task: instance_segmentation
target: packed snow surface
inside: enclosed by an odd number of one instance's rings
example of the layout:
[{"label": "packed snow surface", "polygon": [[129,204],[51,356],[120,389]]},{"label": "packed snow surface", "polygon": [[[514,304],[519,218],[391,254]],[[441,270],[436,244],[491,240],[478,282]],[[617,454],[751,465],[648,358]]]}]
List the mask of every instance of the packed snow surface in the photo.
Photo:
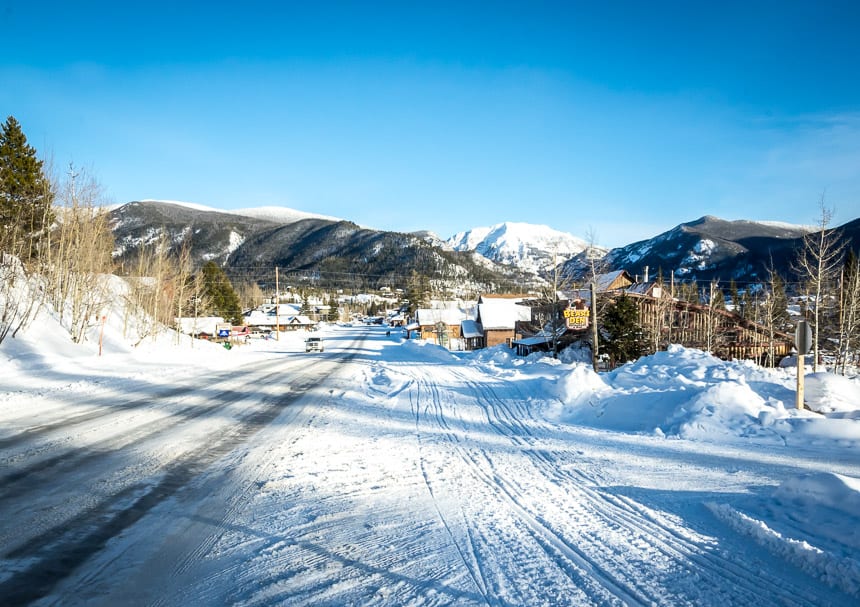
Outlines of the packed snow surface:
[{"label": "packed snow surface", "polygon": [[379,327],[329,326],[314,334],[325,339],[325,353],[304,353],[305,332],[282,333],[277,340],[255,340],[231,349],[165,333],[133,348],[122,337],[122,318],[109,319],[102,354],[98,355],[96,331],[84,345],[72,345],[55,322],[43,316],[24,334],[0,344],[0,593],[5,604],[119,605],[858,605],[860,592],[860,387],[857,379],[809,376],[812,411],[794,409],[794,369],[771,370],[678,347],[598,375],[583,363],[539,357],[517,358],[504,348],[455,354],[431,344],[410,342]]}]

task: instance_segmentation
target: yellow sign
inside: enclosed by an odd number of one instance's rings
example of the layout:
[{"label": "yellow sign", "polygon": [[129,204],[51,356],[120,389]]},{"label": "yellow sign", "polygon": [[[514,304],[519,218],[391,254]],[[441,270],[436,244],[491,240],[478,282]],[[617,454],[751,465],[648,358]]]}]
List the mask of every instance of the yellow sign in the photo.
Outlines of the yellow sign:
[{"label": "yellow sign", "polygon": [[590,312],[588,309],[566,308],[563,313],[566,320],[567,328],[573,330],[579,330],[587,328],[589,323]]}]

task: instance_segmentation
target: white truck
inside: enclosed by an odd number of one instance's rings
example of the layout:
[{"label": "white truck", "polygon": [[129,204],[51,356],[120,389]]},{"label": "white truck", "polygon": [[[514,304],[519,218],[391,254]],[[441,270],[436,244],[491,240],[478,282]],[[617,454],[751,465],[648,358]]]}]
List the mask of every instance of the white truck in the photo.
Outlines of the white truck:
[{"label": "white truck", "polygon": [[314,352],[312,351],[323,352],[324,350],[324,344],[322,338],[318,337],[310,337],[305,340],[305,351],[308,352]]}]

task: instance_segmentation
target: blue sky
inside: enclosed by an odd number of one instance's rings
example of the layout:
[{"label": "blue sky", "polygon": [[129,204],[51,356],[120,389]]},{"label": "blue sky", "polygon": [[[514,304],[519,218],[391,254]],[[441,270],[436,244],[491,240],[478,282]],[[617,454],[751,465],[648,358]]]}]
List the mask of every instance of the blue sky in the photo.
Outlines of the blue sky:
[{"label": "blue sky", "polygon": [[710,213],[723,218],[813,223],[822,192],[839,225],[860,215],[860,6],[855,2],[424,2],[234,2],[180,3],[26,2],[0,0],[3,41],[0,53],[0,113],[17,117],[31,144],[61,167],[72,161],[94,174],[114,203],[146,198],[182,200],[224,209],[277,205],[342,217],[374,228],[403,231],[430,229],[445,237],[467,228],[513,220],[542,224],[611,246],[625,245]]}]

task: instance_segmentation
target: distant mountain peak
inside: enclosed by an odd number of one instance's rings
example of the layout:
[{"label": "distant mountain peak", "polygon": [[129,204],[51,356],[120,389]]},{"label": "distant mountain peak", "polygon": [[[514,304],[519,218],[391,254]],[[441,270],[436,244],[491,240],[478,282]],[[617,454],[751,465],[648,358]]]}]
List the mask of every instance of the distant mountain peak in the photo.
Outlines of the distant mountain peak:
[{"label": "distant mountain peak", "polygon": [[520,222],[505,222],[489,227],[478,227],[456,234],[446,242],[454,251],[475,252],[497,263],[511,265],[536,274],[550,270],[556,261],[561,263],[587,248],[587,242],[572,235],[543,225]]}]

